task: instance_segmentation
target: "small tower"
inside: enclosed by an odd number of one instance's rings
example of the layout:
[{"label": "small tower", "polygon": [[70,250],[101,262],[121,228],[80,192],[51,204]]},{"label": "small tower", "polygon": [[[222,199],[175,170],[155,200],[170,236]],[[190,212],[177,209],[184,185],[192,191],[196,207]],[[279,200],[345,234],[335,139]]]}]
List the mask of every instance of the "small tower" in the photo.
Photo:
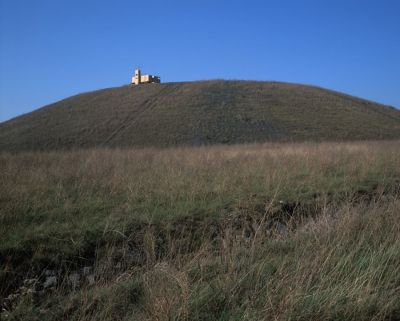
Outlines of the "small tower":
[{"label": "small tower", "polygon": [[135,75],[136,76],[132,77],[132,83],[136,85],[140,84],[141,82],[141,74],[140,70],[135,70]]}]

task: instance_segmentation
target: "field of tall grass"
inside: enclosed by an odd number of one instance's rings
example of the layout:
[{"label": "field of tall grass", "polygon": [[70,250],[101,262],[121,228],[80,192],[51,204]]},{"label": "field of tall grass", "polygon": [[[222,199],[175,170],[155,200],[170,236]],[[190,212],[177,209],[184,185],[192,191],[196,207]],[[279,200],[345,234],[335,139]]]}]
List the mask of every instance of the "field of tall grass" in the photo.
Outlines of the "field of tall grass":
[{"label": "field of tall grass", "polygon": [[14,320],[400,320],[400,141],[361,142],[264,144],[160,149],[98,149],[57,152],[0,154],[0,297],[2,301],[2,318]]}]

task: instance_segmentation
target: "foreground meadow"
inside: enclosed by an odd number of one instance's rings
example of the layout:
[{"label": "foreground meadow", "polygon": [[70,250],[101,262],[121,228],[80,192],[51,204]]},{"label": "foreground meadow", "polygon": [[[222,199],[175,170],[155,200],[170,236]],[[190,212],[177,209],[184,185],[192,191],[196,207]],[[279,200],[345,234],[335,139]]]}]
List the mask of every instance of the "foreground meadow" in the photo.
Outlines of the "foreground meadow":
[{"label": "foreground meadow", "polygon": [[398,141],[371,142],[272,144],[169,149],[100,149],[47,153],[0,154],[0,297],[2,301],[2,318],[15,320],[400,320],[400,145]]}]

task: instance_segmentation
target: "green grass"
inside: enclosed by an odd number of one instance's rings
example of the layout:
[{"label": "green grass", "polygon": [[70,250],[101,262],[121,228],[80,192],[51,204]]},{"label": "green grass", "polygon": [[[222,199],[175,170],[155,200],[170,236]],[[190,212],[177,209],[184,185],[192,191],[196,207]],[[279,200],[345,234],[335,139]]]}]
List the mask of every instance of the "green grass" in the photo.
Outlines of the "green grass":
[{"label": "green grass", "polygon": [[[34,153],[0,153],[0,297],[4,299],[14,294],[6,308],[16,320],[313,320],[397,320],[400,312],[399,222],[400,206],[400,171],[398,165],[400,146],[398,141],[262,144],[189,148],[149,149],[96,149]],[[68,276],[85,266],[92,266],[95,284],[89,285],[82,275],[82,284],[74,289]],[[42,288],[46,270],[59,271],[57,286],[52,290]],[[24,279],[39,279],[32,285],[22,285]]]},{"label": "green grass", "polygon": [[313,141],[336,141],[400,139],[400,111],[389,107],[347,95],[317,87],[286,83],[269,82],[212,80],[192,82],[156,84],[137,86],[129,85],[76,95],[0,124],[0,150],[13,152],[28,151],[44,151],[110,147],[167,147],[274,142]]}]

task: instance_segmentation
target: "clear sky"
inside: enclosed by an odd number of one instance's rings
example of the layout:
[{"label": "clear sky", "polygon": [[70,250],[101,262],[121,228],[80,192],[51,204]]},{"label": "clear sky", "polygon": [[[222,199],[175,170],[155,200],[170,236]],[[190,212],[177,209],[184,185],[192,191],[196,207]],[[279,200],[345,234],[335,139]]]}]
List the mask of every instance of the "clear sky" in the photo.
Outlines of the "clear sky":
[{"label": "clear sky", "polygon": [[200,0],[154,0],[150,1],[118,0],[0,0],[0,122],[79,93],[129,84],[136,68],[141,65],[142,73],[161,76],[161,82],[191,81],[220,78],[250,80],[270,80],[315,85],[400,108],[400,0]]}]

